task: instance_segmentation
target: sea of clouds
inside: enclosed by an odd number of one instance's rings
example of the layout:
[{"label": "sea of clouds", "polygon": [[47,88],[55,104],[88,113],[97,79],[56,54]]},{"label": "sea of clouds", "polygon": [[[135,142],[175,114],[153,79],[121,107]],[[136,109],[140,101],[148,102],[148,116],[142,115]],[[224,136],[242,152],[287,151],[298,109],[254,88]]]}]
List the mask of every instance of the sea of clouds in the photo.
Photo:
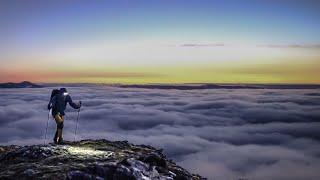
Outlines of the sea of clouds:
[{"label": "sea of clouds", "polygon": [[[68,89],[74,101],[82,100],[83,104],[80,114],[78,134],[77,139],[98,138],[105,138],[111,140],[125,140],[137,144],[148,144],[159,148],[163,148],[168,157],[174,159],[178,164],[192,172],[197,173],[210,179],[235,179],[239,178],[258,179],[320,179],[320,89],[311,90],[259,89],[218,89],[196,90],[175,90],[139,89],[121,88],[106,86],[83,86],[81,87],[69,87]],[[0,145],[43,143],[43,139],[48,115],[47,105],[52,88],[37,88],[33,89],[0,89]],[[77,111],[68,106],[63,137],[67,140],[73,140]],[[52,141],[56,123],[50,119],[47,141]]]}]

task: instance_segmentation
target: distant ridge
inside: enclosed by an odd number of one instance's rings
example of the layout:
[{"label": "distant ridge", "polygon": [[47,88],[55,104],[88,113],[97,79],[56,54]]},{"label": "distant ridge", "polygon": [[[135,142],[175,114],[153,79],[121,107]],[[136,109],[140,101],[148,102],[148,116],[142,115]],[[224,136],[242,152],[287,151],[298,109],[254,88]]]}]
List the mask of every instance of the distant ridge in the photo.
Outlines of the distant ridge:
[{"label": "distant ridge", "polygon": [[9,82],[7,83],[0,83],[0,88],[42,88],[43,86],[32,83],[28,81],[22,81],[24,82],[16,83]]},{"label": "distant ridge", "polygon": [[132,85],[120,85],[117,87],[126,88],[134,88],[155,89],[166,89],[187,90],[208,89],[320,89],[320,85],[313,85],[305,84],[307,85],[299,84],[268,84],[264,85],[256,84],[179,84],[175,85],[165,84],[148,84],[144,85],[134,84]]}]

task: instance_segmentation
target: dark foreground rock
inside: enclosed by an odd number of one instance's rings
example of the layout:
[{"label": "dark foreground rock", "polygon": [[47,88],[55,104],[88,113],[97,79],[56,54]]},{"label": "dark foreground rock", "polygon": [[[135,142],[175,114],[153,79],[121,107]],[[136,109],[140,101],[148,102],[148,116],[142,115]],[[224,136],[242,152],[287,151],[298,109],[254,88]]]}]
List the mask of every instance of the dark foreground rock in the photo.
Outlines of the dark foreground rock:
[{"label": "dark foreground rock", "polygon": [[90,179],[98,180],[102,179],[127,180],[142,179],[140,180],[154,179],[172,180],[204,179],[197,175],[191,174],[182,168],[178,166],[172,161],[167,159],[161,151],[150,146],[140,145],[134,145],[124,141],[117,141],[113,142],[106,140],[83,140],[78,142],[66,142],[65,145],[55,145],[51,144],[47,145],[17,146],[4,146],[0,147],[0,179],[47,179],[92,180]]}]

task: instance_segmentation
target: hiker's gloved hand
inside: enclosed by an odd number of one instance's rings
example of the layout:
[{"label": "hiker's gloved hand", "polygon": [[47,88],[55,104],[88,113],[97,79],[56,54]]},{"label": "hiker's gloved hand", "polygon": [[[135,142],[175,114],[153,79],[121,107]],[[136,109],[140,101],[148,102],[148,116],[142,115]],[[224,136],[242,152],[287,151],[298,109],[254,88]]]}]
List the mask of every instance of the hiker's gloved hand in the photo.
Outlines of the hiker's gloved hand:
[{"label": "hiker's gloved hand", "polygon": [[49,111],[51,109],[51,105],[49,103],[47,108],[48,108]]},{"label": "hiker's gloved hand", "polygon": [[79,108],[81,108],[82,104],[81,100],[80,102],[79,100]]}]

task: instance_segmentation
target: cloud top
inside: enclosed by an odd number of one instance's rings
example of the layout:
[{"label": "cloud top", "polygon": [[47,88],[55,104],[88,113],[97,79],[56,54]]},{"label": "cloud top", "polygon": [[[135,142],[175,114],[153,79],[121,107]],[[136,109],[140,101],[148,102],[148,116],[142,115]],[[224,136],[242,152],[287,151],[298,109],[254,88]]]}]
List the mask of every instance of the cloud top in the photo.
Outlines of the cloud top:
[{"label": "cloud top", "polygon": [[[147,144],[162,148],[169,157],[174,159],[180,165],[195,173],[199,173],[211,179],[235,179],[239,178],[260,179],[318,179],[320,175],[317,171],[320,167],[319,151],[320,147],[320,121],[320,95],[317,89],[203,89],[191,90],[122,88],[106,86],[85,86],[79,87],[69,87],[68,89],[73,99],[83,101],[83,108],[80,114],[79,129],[78,137],[82,139],[87,138],[105,138],[113,140],[126,140],[139,144]],[[46,106],[51,89],[47,88],[40,89],[0,89],[0,144],[21,144],[42,143],[44,130],[47,116]],[[65,139],[73,139],[76,115],[76,111],[69,108],[67,112],[64,133]],[[48,135],[51,140],[55,126],[54,122],[51,118]]]}]

